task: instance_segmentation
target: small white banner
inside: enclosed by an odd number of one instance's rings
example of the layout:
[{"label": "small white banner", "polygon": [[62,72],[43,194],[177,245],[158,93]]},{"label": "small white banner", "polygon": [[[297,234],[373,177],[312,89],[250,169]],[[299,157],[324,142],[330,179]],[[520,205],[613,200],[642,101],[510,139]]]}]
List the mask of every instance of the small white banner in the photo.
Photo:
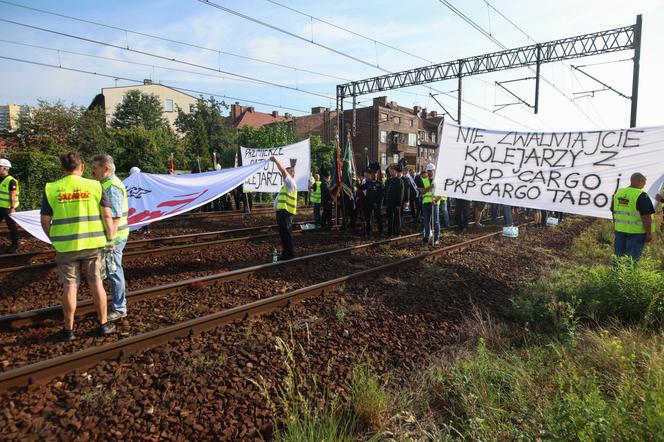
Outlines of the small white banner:
[{"label": "small white banner", "polygon": [[[299,191],[307,191],[309,178],[311,174],[310,155],[310,140],[308,139],[289,145],[271,148],[253,148],[241,147],[241,159],[242,165],[246,165],[267,160],[273,155],[281,162],[284,167],[295,166],[295,178],[297,185]],[[245,181],[243,187],[244,191],[261,192],[272,193],[279,192],[283,183],[283,177],[273,162],[267,161],[262,169]]]},{"label": "small white banner", "polygon": [[629,186],[632,173],[641,172],[647,179],[645,190],[653,198],[664,184],[664,126],[596,131],[547,133],[543,132],[508,132],[458,126],[446,123],[443,127],[434,181],[436,195],[546,210],[580,214],[602,218],[612,218],[610,208],[613,195],[618,188]]},{"label": "small white banner", "polygon": [[[127,189],[129,210],[128,215],[128,222],[130,227],[134,228],[178,215],[187,212],[203,205],[225,194],[240,185],[245,179],[264,167],[263,164],[256,163],[247,166],[239,167],[204,173],[181,175],[162,175],[137,172],[123,181]],[[13,213],[12,218],[28,232],[37,238],[45,242],[50,242],[41,227],[39,210]]]}]

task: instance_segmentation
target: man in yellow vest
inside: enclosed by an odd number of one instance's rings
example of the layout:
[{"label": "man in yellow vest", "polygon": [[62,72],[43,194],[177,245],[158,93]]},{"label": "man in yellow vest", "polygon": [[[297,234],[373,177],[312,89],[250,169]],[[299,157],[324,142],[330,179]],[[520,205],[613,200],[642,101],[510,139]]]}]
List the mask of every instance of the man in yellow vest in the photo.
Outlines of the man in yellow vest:
[{"label": "man in yellow vest", "polygon": [[433,179],[436,166],[429,162],[426,167],[426,173],[421,178],[423,187],[418,189],[419,192],[422,197],[422,209],[424,229],[423,243],[428,243],[431,235],[431,224],[433,223],[434,232],[433,237],[434,246],[439,244],[440,228],[440,222],[438,206],[439,198],[435,198],[433,194],[434,184]]},{"label": "man in yellow vest", "polygon": [[274,206],[276,213],[277,222],[282,243],[282,252],[278,260],[288,260],[294,258],[292,235],[292,221],[297,209],[297,185],[294,179],[295,170],[294,165],[291,163],[290,167],[284,167],[274,155],[269,159],[274,162],[283,178],[283,183],[279,193],[275,199]]},{"label": "man in yellow vest", "polygon": [[127,218],[129,209],[126,189],[123,183],[115,174],[115,167],[113,159],[110,155],[102,154],[94,157],[92,163],[92,173],[95,179],[101,182],[103,190],[110,202],[113,222],[116,233],[113,250],[107,252],[112,260],[111,269],[107,266],[106,273],[111,293],[111,310],[108,315],[108,320],[113,321],[126,317],[127,313],[125,290],[125,279],[122,264],[123,251],[127,242],[129,234],[129,228]]},{"label": "man in yellow vest", "polygon": [[60,280],[63,286],[63,306],[64,328],[57,336],[59,340],[68,341],[75,339],[73,329],[78,287],[81,277],[81,268],[85,272],[87,281],[97,313],[100,325],[98,333],[103,336],[113,333],[115,329],[112,323],[107,321],[106,294],[102,280],[103,250],[114,237],[115,233],[109,201],[105,196],[101,184],[97,181],[83,178],[84,165],[79,155],[74,153],[60,155],[61,164],[66,176],[58,181],[46,183],[41,211],[41,225],[56,250],[56,262],[58,266]]},{"label": "man in yellow vest", "polygon": [[18,246],[18,229],[15,221],[11,218],[10,214],[14,213],[19,204],[19,188],[18,181],[8,174],[12,166],[9,160],[5,159],[0,159],[0,223],[4,218],[10,233],[11,246],[1,253],[16,253]]},{"label": "man in yellow vest", "polygon": [[321,223],[321,183],[319,174],[314,174],[313,177],[314,181],[310,185],[310,201],[313,205],[314,221],[317,227],[320,227]]},{"label": "man in yellow vest", "polygon": [[642,253],[646,243],[651,241],[655,226],[653,220],[654,208],[651,200],[647,193],[642,190],[646,183],[646,177],[640,173],[634,173],[631,177],[629,187],[621,188],[614,194],[611,208],[613,215],[615,234],[615,256],[630,256],[636,264]]}]

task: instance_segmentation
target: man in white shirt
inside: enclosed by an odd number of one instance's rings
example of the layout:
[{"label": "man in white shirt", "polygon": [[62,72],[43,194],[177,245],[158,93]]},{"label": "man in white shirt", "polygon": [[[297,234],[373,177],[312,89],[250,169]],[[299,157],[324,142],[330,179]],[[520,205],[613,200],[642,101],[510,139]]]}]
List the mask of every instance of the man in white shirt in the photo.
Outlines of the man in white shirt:
[{"label": "man in white shirt", "polygon": [[282,252],[278,260],[288,260],[294,258],[292,235],[292,222],[297,210],[297,185],[294,179],[295,170],[293,164],[289,167],[284,167],[276,157],[272,156],[269,160],[273,161],[283,177],[283,184],[274,202],[274,208],[279,229],[279,233],[282,241]]}]

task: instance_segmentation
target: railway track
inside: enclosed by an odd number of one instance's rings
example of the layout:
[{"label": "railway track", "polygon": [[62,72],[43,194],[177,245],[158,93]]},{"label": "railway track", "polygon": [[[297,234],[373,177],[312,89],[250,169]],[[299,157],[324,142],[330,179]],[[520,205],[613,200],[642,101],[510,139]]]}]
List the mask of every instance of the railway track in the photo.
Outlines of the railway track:
[{"label": "railway track", "polygon": [[[159,329],[139,334],[104,345],[84,349],[70,354],[49,359],[17,368],[0,374],[0,392],[16,387],[45,382],[55,377],[77,369],[89,367],[105,360],[123,358],[133,353],[147,350],[179,337],[184,337],[236,321],[241,321],[251,316],[268,313],[310,297],[332,291],[347,282],[377,275],[387,271],[425,261],[436,260],[496,237],[502,233],[499,231],[455,244],[422,253],[375,267],[328,280],[285,293],[238,306],[216,313],[181,322]],[[137,296],[157,296],[187,287],[196,287],[246,277],[251,274],[287,263],[275,263],[223,273],[142,290]],[[5,318],[5,324],[29,323],[58,315],[57,306],[46,310],[29,312],[32,318],[22,314],[13,315],[12,322]],[[327,252],[327,257],[331,254],[345,253],[378,244],[402,241],[420,235],[413,235]],[[316,259],[326,254],[317,254],[307,257],[303,257],[287,262],[295,264],[299,260]]]},{"label": "railway track", "polygon": [[[158,221],[154,224],[177,222],[184,222],[194,220],[209,220],[207,219],[219,220],[241,218],[251,218],[252,216],[267,215],[274,214],[274,210],[270,207],[255,209],[251,212],[229,211],[231,212],[203,212],[189,213],[175,216]],[[0,227],[0,234],[8,233],[8,229],[4,223]],[[306,206],[304,207],[298,207],[299,212],[312,210],[312,207]],[[20,231],[24,231],[20,225],[18,227]]]},{"label": "railway track", "polygon": [[[228,229],[209,232],[185,234],[153,238],[128,241],[124,251],[128,252],[134,250],[145,249],[154,250],[155,246],[171,244],[198,244],[203,241],[206,241],[225,236],[250,233],[262,232],[270,230],[274,230],[279,227],[276,224],[253,227],[247,227],[235,229]],[[0,255],[0,265],[6,265],[8,262],[13,264],[17,262],[32,263],[33,261],[55,257],[55,250],[51,250],[27,252],[21,253]],[[27,265],[0,268],[0,274],[32,269]],[[228,240],[235,239],[239,241],[245,240],[249,237],[233,237]],[[293,226],[301,226],[307,222],[296,222]],[[129,255],[126,252],[124,256]]]}]

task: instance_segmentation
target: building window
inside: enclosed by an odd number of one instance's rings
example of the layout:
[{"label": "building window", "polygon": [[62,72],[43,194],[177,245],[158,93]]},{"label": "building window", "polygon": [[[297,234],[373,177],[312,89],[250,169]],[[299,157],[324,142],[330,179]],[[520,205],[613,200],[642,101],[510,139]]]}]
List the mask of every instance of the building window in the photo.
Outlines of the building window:
[{"label": "building window", "polygon": [[412,120],[409,120],[409,126],[412,127],[413,127],[414,124],[414,120],[410,119]]},{"label": "building window", "polygon": [[401,120],[400,117],[396,116],[394,117],[393,118],[393,123],[396,124],[400,124]]},{"label": "building window", "polygon": [[395,164],[399,162],[399,154],[393,154],[393,163],[395,163]]},{"label": "building window", "polygon": [[386,152],[382,152],[381,155],[381,163],[382,165],[386,165],[387,163],[387,156]]},{"label": "building window", "polygon": [[194,113],[195,111],[195,106],[194,104],[190,104],[189,107],[189,111],[190,113]]},{"label": "building window", "polygon": [[174,108],[173,104],[173,100],[169,99],[166,99],[165,102],[165,111],[168,112],[173,112]]},{"label": "building window", "polygon": [[380,121],[387,121],[388,119],[388,114],[386,113],[381,113],[380,116]]},{"label": "building window", "polygon": [[416,134],[410,133],[408,135],[408,146],[416,146],[417,136]]},{"label": "building window", "polygon": [[380,142],[383,143],[387,143],[387,131],[380,131]]}]

